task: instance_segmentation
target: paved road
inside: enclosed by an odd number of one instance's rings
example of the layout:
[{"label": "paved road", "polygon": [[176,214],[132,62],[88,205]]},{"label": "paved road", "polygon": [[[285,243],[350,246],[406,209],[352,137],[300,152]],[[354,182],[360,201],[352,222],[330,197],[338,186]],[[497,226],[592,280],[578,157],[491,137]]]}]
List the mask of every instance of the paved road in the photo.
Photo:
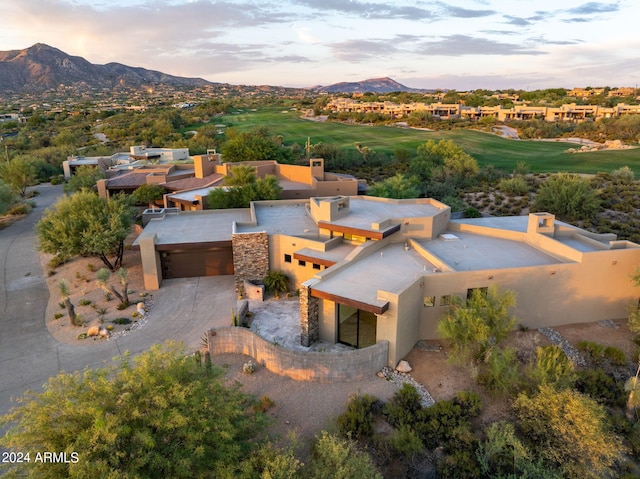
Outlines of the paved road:
[{"label": "paved road", "polygon": [[155,302],[148,321],[139,329],[126,336],[108,341],[92,342],[85,345],[72,345],[59,343],[49,334],[45,324],[45,315],[49,294],[37,254],[34,227],[44,211],[63,192],[60,186],[41,185],[37,189],[42,193],[36,198],[37,206],[29,216],[0,231],[0,415],[6,413],[16,403],[12,401],[27,389],[39,391],[48,378],[62,370],[72,371],[99,366],[126,351],[136,354],[147,349],[152,345],[168,339],[183,341],[189,349],[197,349],[204,331],[212,327],[229,326],[230,312],[236,301],[232,277],[189,278],[165,281],[161,290],[154,294]]}]

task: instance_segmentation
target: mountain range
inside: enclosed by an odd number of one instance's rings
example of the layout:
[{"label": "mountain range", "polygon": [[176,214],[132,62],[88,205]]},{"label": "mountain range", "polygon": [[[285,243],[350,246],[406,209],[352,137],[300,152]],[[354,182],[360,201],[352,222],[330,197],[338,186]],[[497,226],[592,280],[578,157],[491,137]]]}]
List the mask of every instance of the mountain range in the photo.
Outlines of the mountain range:
[{"label": "mountain range", "polygon": [[[0,51],[0,93],[15,93],[40,92],[57,88],[61,86],[89,89],[112,89],[118,87],[135,87],[159,84],[170,85],[176,87],[197,87],[223,85],[219,83],[213,83],[200,78],[188,78],[175,76],[152,70],[115,63],[110,63],[103,65],[93,64],[79,56],[71,56],[58,49],[42,43],[38,43],[23,50]],[[354,93],[359,92],[386,93],[395,91],[414,92],[426,92],[407,87],[387,77],[353,82],[343,82],[325,86],[312,87],[306,90],[330,93]]]},{"label": "mountain range", "polygon": [[415,89],[408,87],[388,77],[383,77],[354,82],[342,82],[326,86],[317,87],[313,88],[314,90],[327,93],[361,93],[370,92],[374,93],[405,92],[414,92],[423,93],[428,90]]},{"label": "mountain range", "polygon": [[162,72],[127,66],[119,63],[110,63],[103,65],[92,64],[82,57],[69,55],[58,49],[42,43],[39,43],[22,50],[0,51],[0,92],[35,92],[47,90],[61,86],[85,86],[91,88],[114,88],[120,86],[130,87],[162,83],[177,86],[202,86],[212,83],[198,78],[186,78],[169,75]]}]

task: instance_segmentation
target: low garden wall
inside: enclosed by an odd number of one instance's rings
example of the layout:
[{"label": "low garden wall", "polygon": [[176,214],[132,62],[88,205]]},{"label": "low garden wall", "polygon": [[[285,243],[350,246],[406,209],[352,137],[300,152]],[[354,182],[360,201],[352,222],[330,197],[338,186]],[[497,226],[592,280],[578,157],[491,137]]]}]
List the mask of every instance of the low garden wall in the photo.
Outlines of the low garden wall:
[{"label": "low garden wall", "polygon": [[271,343],[245,328],[239,327],[231,327],[208,331],[210,356],[226,353],[244,354],[251,357],[260,365],[277,374],[289,377],[296,380],[317,382],[354,381],[361,380],[373,376],[387,364],[388,348],[388,341],[382,341],[375,345],[363,349],[334,352],[326,352],[306,351],[290,349]]}]

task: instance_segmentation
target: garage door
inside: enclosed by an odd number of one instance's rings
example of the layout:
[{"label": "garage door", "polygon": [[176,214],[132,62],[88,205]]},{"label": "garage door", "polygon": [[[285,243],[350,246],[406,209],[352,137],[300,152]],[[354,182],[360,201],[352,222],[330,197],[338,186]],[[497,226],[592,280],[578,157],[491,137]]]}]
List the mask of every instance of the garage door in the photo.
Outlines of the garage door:
[{"label": "garage door", "polygon": [[205,276],[230,275],[234,274],[233,263],[232,248],[230,247],[218,247],[200,250],[182,250],[160,251],[163,279]]}]

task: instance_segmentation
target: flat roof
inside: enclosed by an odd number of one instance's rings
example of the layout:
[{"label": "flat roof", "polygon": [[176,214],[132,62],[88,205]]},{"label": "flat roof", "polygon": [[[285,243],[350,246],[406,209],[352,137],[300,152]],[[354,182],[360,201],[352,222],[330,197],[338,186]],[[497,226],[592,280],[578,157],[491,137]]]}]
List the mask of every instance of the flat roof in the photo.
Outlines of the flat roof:
[{"label": "flat roof", "polygon": [[203,187],[205,188],[200,188],[173,193],[168,195],[169,198],[173,200],[194,201],[196,196],[202,196],[206,197],[211,190],[217,187]]},{"label": "flat roof", "polygon": [[419,217],[429,217],[435,215],[443,210],[432,204],[427,200],[408,203],[398,202],[380,201],[378,198],[349,196],[349,212],[345,217],[329,222],[332,224],[354,228],[370,230],[372,223],[378,223],[388,219]]},{"label": "flat roof", "polygon": [[453,219],[449,222],[453,223],[475,225],[490,228],[526,233],[528,225],[528,215],[522,216],[487,217],[475,218]]},{"label": "flat roof", "polygon": [[358,246],[353,244],[343,242],[337,246],[325,251],[321,251],[310,248],[305,248],[295,251],[295,255],[298,255],[311,258],[315,258],[324,262],[336,263],[341,261],[353,251]]},{"label": "flat roof", "polygon": [[405,243],[392,243],[362,259],[354,262],[340,271],[320,280],[312,289],[328,294],[346,298],[367,304],[382,307],[388,301],[377,299],[377,291],[381,290],[393,293],[399,293],[418,278],[426,274],[433,274],[435,266],[416,252],[412,247],[405,251]]},{"label": "flat roof", "polygon": [[318,228],[308,212],[307,206],[309,200],[273,200],[275,201],[255,202],[254,205],[257,225],[243,224],[238,224],[238,232],[246,232],[265,231],[271,234],[283,234],[292,236],[313,237],[318,237]]},{"label": "flat roof", "polygon": [[[177,214],[167,214],[161,219],[152,219],[144,229],[142,235],[147,236],[155,233],[157,236],[156,245],[186,244],[225,241],[232,241],[232,221],[250,221],[250,209],[226,209],[224,210],[211,210],[188,212],[181,212]],[[138,245],[137,239],[134,245]]]},{"label": "flat roof", "polygon": [[284,191],[289,190],[312,190],[311,184],[302,182],[299,182],[283,179],[278,178],[278,182]]},{"label": "flat roof", "polygon": [[417,240],[425,249],[442,260],[457,271],[509,268],[545,265],[562,263],[567,261],[551,255],[529,244],[519,241],[459,231],[445,231],[460,239],[452,240],[437,239],[431,240]]}]

